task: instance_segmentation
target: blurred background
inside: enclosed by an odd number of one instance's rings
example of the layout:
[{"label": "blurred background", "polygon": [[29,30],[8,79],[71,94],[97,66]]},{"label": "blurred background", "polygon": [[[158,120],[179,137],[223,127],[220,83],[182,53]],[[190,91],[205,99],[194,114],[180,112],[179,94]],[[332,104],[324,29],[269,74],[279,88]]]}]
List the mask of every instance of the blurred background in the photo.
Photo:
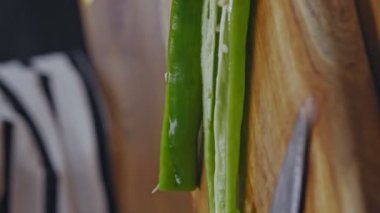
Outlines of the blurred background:
[{"label": "blurred background", "polygon": [[109,125],[109,145],[111,176],[113,181],[115,197],[119,212],[192,212],[191,193],[152,193],[158,182],[159,150],[161,123],[164,99],[164,79],[166,55],[166,44],[170,5],[169,0],[52,0],[5,0],[0,3],[0,24],[1,28],[0,39],[1,43],[0,58],[2,62],[17,59],[24,60],[36,55],[45,54],[57,51],[69,51],[75,49],[80,49],[87,55],[94,69],[94,73],[100,88],[100,94],[104,100],[106,119]]},{"label": "blurred background", "polygon": [[112,133],[111,148],[114,176],[116,183],[117,198],[121,212],[191,212],[191,199],[189,193],[151,193],[157,184],[158,176],[160,131],[164,100],[164,81],[167,32],[170,4],[169,0],[141,0],[137,1],[119,0],[83,0],[80,5],[87,47],[95,67],[105,95],[112,123]]}]

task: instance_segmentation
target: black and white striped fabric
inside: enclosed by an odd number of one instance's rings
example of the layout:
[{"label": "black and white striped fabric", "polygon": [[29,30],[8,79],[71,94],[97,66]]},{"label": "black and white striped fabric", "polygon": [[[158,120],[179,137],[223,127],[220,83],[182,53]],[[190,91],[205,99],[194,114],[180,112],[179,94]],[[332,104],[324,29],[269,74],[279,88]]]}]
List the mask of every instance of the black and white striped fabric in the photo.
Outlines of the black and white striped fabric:
[{"label": "black and white striped fabric", "polygon": [[57,53],[30,58],[27,63],[19,61],[11,61],[0,64],[0,212],[9,213],[56,213],[97,213],[116,212],[111,181],[107,143],[107,131],[104,112],[94,78],[91,74],[91,69],[81,51],[71,53]]}]

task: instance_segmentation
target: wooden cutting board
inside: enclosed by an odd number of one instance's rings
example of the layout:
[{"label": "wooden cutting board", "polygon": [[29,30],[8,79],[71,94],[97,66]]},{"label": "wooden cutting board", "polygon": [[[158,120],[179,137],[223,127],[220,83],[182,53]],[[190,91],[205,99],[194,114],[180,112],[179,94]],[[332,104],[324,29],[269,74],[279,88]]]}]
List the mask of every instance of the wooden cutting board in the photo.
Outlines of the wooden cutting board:
[{"label": "wooden cutting board", "polygon": [[380,189],[376,184],[380,179],[380,159],[378,155],[380,148],[380,118],[379,109],[365,47],[354,1],[306,0],[258,0],[256,12],[252,46],[250,88],[247,103],[247,168],[245,202],[246,212],[268,212],[282,161],[297,113],[302,102],[311,96],[315,101],[318,114],[317,121],[313,129],[309,161],[307,181],[305,212],[371,212],[380,210]]}]

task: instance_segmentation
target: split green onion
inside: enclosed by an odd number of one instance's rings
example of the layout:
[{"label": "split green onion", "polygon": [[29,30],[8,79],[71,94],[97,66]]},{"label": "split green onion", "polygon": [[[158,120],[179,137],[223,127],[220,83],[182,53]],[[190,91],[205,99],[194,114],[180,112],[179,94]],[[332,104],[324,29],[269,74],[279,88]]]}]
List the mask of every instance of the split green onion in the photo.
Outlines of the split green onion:
[{"label": "split green onion", "polygon": [[173,0],[172,5],[171,23],[169,39],[169,56],[167,77],[166,98],[164,119],[161,143],[159,190],[192,190],[196,187],[197,143],[198,132],[203,111],[204,149],[210,213],[234,213],[238,211],[237,202],[237,187],[239,168],[241,129],[244,105],[245,89],[246,42],[250,5],[250,0]]}]

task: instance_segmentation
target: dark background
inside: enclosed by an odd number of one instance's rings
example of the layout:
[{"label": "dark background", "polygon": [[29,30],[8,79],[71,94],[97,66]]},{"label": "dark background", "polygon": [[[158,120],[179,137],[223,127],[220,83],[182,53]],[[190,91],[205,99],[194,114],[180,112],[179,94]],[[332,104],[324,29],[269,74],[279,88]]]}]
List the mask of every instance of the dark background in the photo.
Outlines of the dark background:
[{"label": "dark background", "polygon": [[7,60],[13,58],[24,58],[38,53],[42,53],[60,50],[69,50],[83,47],[83,39],[78,9],[77,1],[73,0],[0,0],[0,60]]},{"label": "dark background", "polygon": [[[170,0],[94,0],[90,1],[68,0],[0,0],[0,61],[15,58],[23,58],[37,54],[60,50],[61,51],[83,48],[83,40],[80,17],[83,22],[87,53],[96,69],[96,76],[100,83],[107,107],[111,125],[111,138],[110,143],[112,167],[119,213],[135,213],[171,212],[190,213],[199,203],[192,205],[190,193],[151,193],[158,180],[159,153],[160,135],[164,102],[166,46],[169,18],[168,19]],[[77,4],[81,3],[81,17],[79,16]]]}]

